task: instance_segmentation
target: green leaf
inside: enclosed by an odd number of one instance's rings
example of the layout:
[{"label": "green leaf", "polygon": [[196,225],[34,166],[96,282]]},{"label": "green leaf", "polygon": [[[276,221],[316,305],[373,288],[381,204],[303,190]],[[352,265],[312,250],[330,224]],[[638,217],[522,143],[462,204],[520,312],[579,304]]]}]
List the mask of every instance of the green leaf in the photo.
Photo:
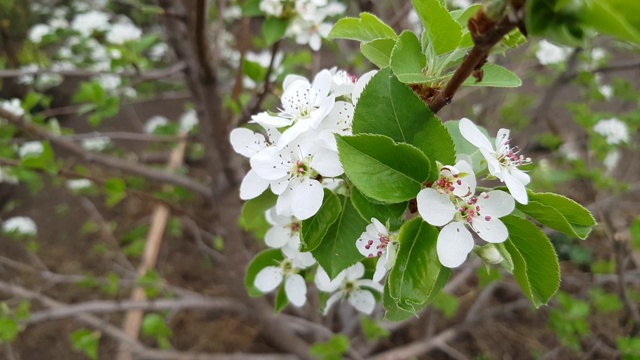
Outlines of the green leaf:
[{"label": "green leaf", "polygon": [[482,68],[483,75],[482,77],[482,81],[478,82],[473,77],[469,77],[462,85],[466,86],[501,87],[506,87],[508,88],[521,86],[522,83],[519,77],[512,72],[501,66],[493,64],[485,64]]},{"label": "green leaf", "polygon": [[353,205],[366,222],[370,222],[371,218],[375,218],[384,224],[389,223],[390,230],[396,230],[401,226],[403,222],[401,218],[407,208],[407,203],[389,204],[382,204],[374,202],[364,196],[361,192],[354,188],[351,194],[351,200]]},{"label": "green leaf", "polygon": [[396,43],[396,39],[386,38],[381,38],[370,41],[361,43],[360,48],[362,54],[374,64],[380,68],[384,68],[389,66],[390,61],[392,52],[394,47]]},{"label": "green leaf", "polygon": [[260,270],[268,266],[278,266],[280,262],[284,260],[284,258],[280,249],[267,249],[257,254],[250,263],[247,268],[245,278],[245,285],[250,296],[257,297],[264,295],[265,294],[254,286],[255,278]]},{"label": "green leaf", "polygon": [[438,55],[452,51],[456,49],[462,37],[462,28],[453,18],[449,12],[439,0],[412,0],[412,3],[424,27],[423,38],[426,46],[432,48],[436,55]]},{"label": "green leaf", "polygon": [[334,335],[326,342],[319,342],[312,345],[310,350],[310,354],[318,357],[323,360],[339,360],[343,358],[342,355],[348,351],[349,347],[349,339],[344,335]]},{"label": "green leaf", "polygon": [[421,188],[423,183],[429,176],[430,165],[429,160],[420,150],[409,144],[397,144],[387,136],[362,134],[354,136],[346,137],[338,136],[337,141],[340,158],[346,174],[356,187],[365,195],[375,200],[387,203],[398,203],[414,198]]},{"label": "green leaf", "polygon": [[277,196],[270,191],[266,191],[258,197],[247,201],[243,206],[239,220],[239,223],[244,230],[250,231],[258,238],[263,238],[266,232],[271,226],[266,220],[265,216],[265,212],[276,204]]},{"label": "green leaf", "polygon": [[142,323],[142,332],[144,335],[156,337],[166,337],[171,336],[172,332],[170,328],[166,326],[164,318],[161,315],[152,313],[145,316]]},{"label": "green leaf", "polygon": [[636,250],[640,250],[640,216],[637,216],[633,221],[630,227],[630,232],[632,240],[632,244]]},{"label": "green leaf", "polygon": [[585,0],[585,6],[579,16],[586,26],[592,27],[599,32],[619,39],[633,42],[639,45],[640,41],[640,3],[636,1],[610,0]]},{"label": "green leaf", "polygon": [[360,19],[349,17],[340,19],[333,27],[328,36],[328,40],[337,39],[349,39],[363,42],[367,42],[378,39],[383,38],[395,39],[397,36],[393,29],[380,20],[375,15],[364,12],[360,14]]},{"label": "green leaf", "polygon": [[456,297],[450,294],[442,292],[439,292],[433,300],[433,307],[439,310],[443,314],[445,318],[449,319],[455,316],[457,312],[459,306],[459,302]]},{"label": "green leaf", "polygon": [[119,203],[126,195],[126,185],[123,179],[119,178],[110,178],[105,182],[104,187],[107,196],[106,203],[108,207],[113,207]]},{"label": "green leaf", "polygon": [[422,52],[420,42],[416,35],[410,31],[403,31],[399,37],[392,52],[390,66],[394,73],[400,81],[407,83],[402,79],[412,79],[416,77],[424,76],[423,72],[426,65],[426,61],[425,54]]},{"label": "green leaf", "polygon": [[269,17],[264,21],[262,29],[265,42],[267,46],[272,45],[283,37],[287,29],[289,22],[285,20],[273,17]]},{"label": "green leaf", "polygon": [[617,347],[622,355],[622,360],[636,360],[640,359],[640,337],[616,337],[616,343]]},{"label": "green leaf", "polygon": [[390,296],[395,300],[400,308],[414,313],[426,304],[430,303],[433,299],[443,288],[449,277],[450,269],[443,267],[438,259],[436,248],[438,230],[424,221],[420,218],[414,218],[402,226],[399,235],[399,248],[395,265],[391,270],[387,281]]},{"label": "green leaf", "polygon": [[420,149],[431,161],[431,178],[437,177],[436,161],[446,164],[455,164],[455,150],[453,140],[441,122],[421,99],[416,96],[411,89],[391,75],[391,69],[383,69],[374,76],[365,88],[356,106],[353,123],[353,134],[367,133],[385,135],[397,142],[405,142],[413,145]]},{"label": "green leaf", "polygon": [[0,344],[5,343],[9,343],[13,342],[16,338],[20,330],[18,324],[14,319],[4,318],[0,318]]},{"label": "green leaf", "polygon": [[100,333],[91,331],[87,329],[80,329],[70,334],[70,340],[71,340],[73,349],[81,352],[89,358],[89,359],[96,360],[98,356],[98,346],[100,337]]},{"label": "green leaf", "polygon": [[513,274],[520,287],[536,308],[547,303],[559,288],[560,276],[560,270],[557,256],[549,240],[541,230],[529,221],[512,216],[506,216],[501,219],[509,230],[509,238],[504,244],[512,258],[514,266]]},{"label": "green leaf", "polygon": [[527,205],[517,204],[517,209],[530,216],[542,224],[567,235],[582,239],[586,238],[595,224],[595,220],[589,211],[576,202],[561,195],[550,193],[534,193],[528,190],[529,201]]},{"label": "green leaf", "polygon": [[376,341],[382,339],[387,339],[390,335],[390,331],[380,326],[376,321],[372,319],[367,316],[361,316],[360,318],[361,322],[361,326],[364,334],[368,341]]},{"label": "green leaf", "polygon": [[316,214],[310,218],[302,221],[300,234],[301,238],[301,251],[306,252],[311,251],[319,246],[331,225],[337,220],[342,208],[338,196],[328,189],[324,189],[324,196],[322,205]]},{"label": "green leaf", "polygon": [[284,310],[288,304],[288,299],[286,295],[285,288],[284,286],[280,286],[276,294],[274,309],[275,313],[278,314]]},{"label": "green leaf", "polygon": [[321,244],[312,251],[313,256],[327,273],[331,279],[335,278],[340,272],[364,258],[355,245],[356,241],[365,230],[368,222],[364,220],[353,206],[348,198],[342,197],[340,199],[342,209],[340,215],[327,232],[322,240]]},{"label": "green leaf", "polygon": [[399,307],[395,299],[391,297],[389,290],[389,281],[387,281],[384,288],[383,295],[383,304],[385,311],[385,320],[399,322],[407,319],[413,317],[411,316],[416,316],[417,312],[427,306],[428,304],[424,304],[420,306],[415,308],[415,312],[405,310]]},{"label": "green leaf", "polygon": [[27,154],[21,161],[20,165],[27,168],[44,170],[50,174],[56,174],[59,167],[56,163],[54,153],[52,148],[48,142],[44,141],[45,142],[41,142],[42,146],[42,152],[38,154]]},{"label": "green leaf", "polygon": [[242,6],[242,15],[246,17],[252,17],[259,16],[263,15],[263,12],[261,11],[259,7],[261,0],[246,0]]}]

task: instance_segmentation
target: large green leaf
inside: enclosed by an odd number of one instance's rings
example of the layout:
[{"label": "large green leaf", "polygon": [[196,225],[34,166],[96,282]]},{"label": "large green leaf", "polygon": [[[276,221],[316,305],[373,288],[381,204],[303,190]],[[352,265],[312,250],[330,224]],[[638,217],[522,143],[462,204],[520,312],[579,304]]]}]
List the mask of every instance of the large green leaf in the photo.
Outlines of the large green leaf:
[{"label": "large green leaf", "polygon": [[407,311],[399,307],[395,299],[392,298],[389,292],[389,283],[387,280],[383,293],[383,304],[385,311],[385,320],[394,321],[399,322],[407,319],[413,316],[416,316],[417,312],[429,304],[425,303],[419,308],[419,306],[415,306],[414,309],[416,311]]},{"label": "large green leaf", "polygon": [[483,75],[482,80],[478,82],[474,77],[470,77],[462,84],[465,86],[498,87],[519,87],[522,83],[520,79],[517,75],[503,67],[493,64],[485,64],[482,68]]},{"label": "large green leaf", "polygon": [[391,55],[394,47],[396,43],[396,39],[386,38],[382,38],[370,41],[361,43],[360,47],[362,54],[374,64],[380,68],[383,68],[389,66]]},{"label": "large green leaf", "polygon": [[397,303],[400,308],[414,313],[428,303],[442,290],[450,275],[450,269],[443,267],[438,259],[436,248],[438,234],[438,230],[424,221],[420,218],[415,218],[401,226],[399,237],[399,248],[395,265],[391,270],[387,282],[389,289],[389,294]]},{"label": "large green leaf", "polygon": [[509,237],[504,244],[513,262],[513,274],[521,289],[532,302],[536,308],[547,303],[559,288],[560,278],[560,270],[557,256],[550,241],[540,229],[529,221],[513,216],[508,216],[501,219],[509,230]]},{"label": "large green leaf", "polygon": [[436,173],[435,160],[445,164],[453,164],[455,160],[455,150],[453,142],[448,132],[439,120],[422,100],[415,95],[412,90],[393,76],[390,69],[382,69],[372,78],[364,90],[359,100],[354,114],[353,129],[354,134],[369,133],[388,136],[396,142],[404,142],[414,145],[424,152],[431,161],[432,178]]},{"label": "large green leaf", "polygon": [[263,35],[267,46],[272,45],[283,37],[287,29],[289,22],[285,20],[273,17],[268,17],[263,24]]},{"label": "large green leaf", "polygon": [[437,0],[412,0],[415,9],[424,27],[423,38],[424,45],[431,48],[438,55],[455,50],[459,44],[462,37],[462,28],[453,18],[449,12],[441,2]]},{"label": "large green leaf", "polygon": [[561,232],[567,235],[582,239],[586,238],[595,224],[595,220],[588,210],[576,202],[568,198],[558,194],[550,193],[535,193],[528,190],[529,201],[527,205],[517,204],[517,208],[537,221],[544,225]]},{"label": "large green leaf", "polygon": [[280,249],[267,249],[257,254],[249,264],[245,276],[245,285],[250,296],[255,297],[262,296],[263,294],[254,284],[256,276],[262,269],[268,266],[278,266],[279,263],[285,259]]},{"label": "large green leaf", "polygon": [[340,200],[334,193],[327,189],[324,189],[324,196],[322,205],[318,212],[310,218],[302,221],[301,226],[301,251],[306,252],[313,250],[319,245],[330,227],[337,219],[340,214],[341,208]]},{"label": "large green leaf", "polygon": [[356,209],[366,221],[370,222],[371,218],[375,218],[384,224],[388,223],[391,230],[399,229],[403,222],[401,218],[407,207],[407,203],[389,204],[383,204],[377,203],[365,197],[361,192],[354,188],[352,189],[351,198],[352,203]]},{"label": "large green leaf", "polygon": [[390,66],[394,73],[400,81],[406,82],[402,78],[411,79],[420,76],[424,77],[423,72],[426,65],[426,61],[425,54],[422,52],[420,42],[416,35],[410,31],[403,31],[400,35],[391,54]]},{"label": "large green leaf", "polygon": [[360,14],[360,18],[355,18],[349,17],[341,19],[334,25],[328,36],[328,39],[346,39],[357,40],[363,42],[367,42],[382,38],[386,38],[395,39],[397,36],[393,29],[380,20],[374,15],[366,12]]},{"label": "large green leaf", "polygon": [[630,41],[639,44],[640,42],[640,2],[633,0],[587,0],[585,6],[579,16],[585,25],[595,28],[598,32],[612,36],[622,40]]},{"label": "large green leaf", "polygon": [[408,144],[397,144],[389,137],[378,135],[361,134],[354,136],[336,136],[338,149],[341,162],[348,177],[361,192],[368,197],[386,203],[397,203],[406,201],[415,197],[428,177],[430,170],[429,159],[417,148]]},{"label": "large green leaf", "polygon": [[313,256],[332,279],[336,276],[343,270],[364,258],[355,245],[356,241],[365,230],[368,222],[364,220],[353,206],[348,198],[341,197],[341,202],[342,210],[339,217],[329,229],[323,239],[319,246],[312,250]]}]

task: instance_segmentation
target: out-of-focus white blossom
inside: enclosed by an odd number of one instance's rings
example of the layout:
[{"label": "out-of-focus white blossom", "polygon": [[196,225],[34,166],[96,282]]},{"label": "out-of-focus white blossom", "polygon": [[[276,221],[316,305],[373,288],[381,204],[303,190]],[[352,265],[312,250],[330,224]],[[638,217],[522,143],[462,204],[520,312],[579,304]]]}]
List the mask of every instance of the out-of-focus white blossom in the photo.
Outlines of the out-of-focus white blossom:
[{"label": "out-of-focus white blossom", "polygon": [[44,148],[41,142],[37,141],[29,141],[31,142],[26,142],[22,144],[18,151],[20,158],[24,158],[30,156],[38,156],[43,153],[44,149]]},{"label": "out-of-focus white blossom", "polygon": [[628,128],[626,124],[620,120],[616,118],[609,119],[604,119],[597,122],[593,129],[597,133],[605,137],[608,144],[612,145],[616,145],[625,142],[629,142],[629,133]]},{"label": "out-of-focus white blossom", "polygon": [[616,149],[609,152],[607,154],[604,160],[603,159],[603,163],[607,171],[607,175],[613,173],[617,166],[620,160],[621,156],[621,155],[620,151]]},{"label": "out-of-focus white blossom", "polygon": [[198,125],[198,121],[197,112],[193,109],[187,111],[180,117],[179,124],[180,131],[183,132],[187,133],[191,131],[194,127]]},{"label": "out-of-focus white blossom", "polygon": [[37,234],[37,227],[35,223],[31,218],[23,216],[19,216],[10,218],[4,221],[2,225],[2,230],[7,233],[17,233],[23,235],[27,235],[32,236]]},{"label": "out-of-focus white blossom", "polygon": [[31,28],[28,35],[29,40],[34,43],[39,43],[45,35],[49,34],[52,30],[48,25],[44,24],[37,24],[32,27]]},{"label": "out-of-focus white blossom", "polygon": [[147,121],[144,127],[144,131],[149,134],[151,134],[159,127],[166,126],[169,122],[167,118],[163,116],[154,116],[147,120]]},{"label": "out-of-focus white blossom", "polygon": [[165,43],[159,43],[155,45],[149,50],[149,58],[155,61],[158,61],[164,57],[168,51],[168,45]]},{"label": "out-of-focus white blossom", "polygon": [[0,107],[5,110],[17,116],[23,116],[25,113],[24,109],[21,107],[21,103],[20,99],[16,98],[14,98],[10,100],[0,100]]},{"label": "out-of-focus white blossom", "polygon": [[91,180],[87,179],[71,179],[73,180],[69,180],[66,182],[66,186],[69,190],[76,191],[81,190],[89,188],[93,186],[93,182]]},{"label": "out-of-focus white blossom", "polygon": [[120,45],[126,42],[140,39],[142,32],[137,26],[129,22],[122,22],[113,24],[106,34],[106,40],[110,43]]},{"label": "out-of-focus white blossom", "polygon": [[85,13],[79,14],[74,18],[71,24],[71,28],[79,32],[84,36],[89,36],[95,31],[104,31],[108,30],[109,26],[109,17],[107,13],[100,11],[92,10]]},{"label": "out-of-focus white blossom", "polygon": [[561,47],[553,44],[545,40],[541,40],[538,45],[538,49],[536,52],[536,56],[541,65],[545,65],[556,64],[565,61],[571,52],[571,48]]},{"label": "out-of-focus white blossom", "polygon": [[278,17],[282,14],[283,8],[283,6],[282,1],[278,0],[262,0],[259,5],[260,10],[264,12],[266,14],[271,16]]},{"label": "out-of-focus white blossom", "polygon": [[107,148],[111,143],[111,138],[104,136],[97,136],[93,138],[82,139],[81,145],[85,150],[90,151],[97,151],[95,152],[101,151]]}]

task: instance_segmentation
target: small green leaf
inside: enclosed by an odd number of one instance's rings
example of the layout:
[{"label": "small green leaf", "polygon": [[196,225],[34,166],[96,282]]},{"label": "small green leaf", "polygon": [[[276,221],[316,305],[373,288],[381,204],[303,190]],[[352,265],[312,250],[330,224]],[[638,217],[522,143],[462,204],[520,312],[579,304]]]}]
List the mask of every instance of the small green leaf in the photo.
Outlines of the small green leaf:
[{"label": "small green leaf", "polygon": [[100,337],[100,333],[91,331],[87,329],[80,329],[70,334],[70,337],[72,344],[73,349],[81,352],[89,358],[95,360],[98,358],[98,346]]},{"label": "small green leaf", "polygon": [[261,11],[259,7],[261,0],[246,0],[242,6],[242,15],[246,17],[252,17],[259,16],[263,15],[263,12]]},{"label": "small green leaf", "polygon": [[271,226],[266,220],[265,216],[265,212],[276,204],[277,196],[270,191],[265,191],[264,193],[257,197],[248,201],[243,205],[239,221],[242,228],[247,231],[251,231],[257,238],[263,238],[266,232]]},{"label": "small green leaf", "polygon": [[300,233],[301,239],[301,251],[306,252],[311,251],[318,247],[331,225],[337,220],[342,208],[338,196],[328,189],[324,189],[324,196],[322,205],[316,214],[310,218],[302,221]]},{"label": "small green leaf", "polygon": [[286,295],[285,288],[284,286],[280,286],[276,294],[274,309],[275,313],[278,314],[284,310],[288,304],[288,299]]},{"label": "small green leaf", "polygon": [[126,185],[123,179],[119,178],[110,178],[105,182],[104,187],[107,196],[106,203],[108,207],[113,207],[119,203],[126,195]]},{"label": "small green leaf", "polygon": [[420,42],[414,33],[410,31],[403,31],[399,37],[392,52],[390,66],[394,73],[401,82],[405,75],[418,76],[424,76],[423,74],[426,64],[425,54],[422,52]]},{"label": "small green leaf", "polygon": [[267,46],[272,45],[283,37],[287,29],[289,22],[285,20],[273,17],[269,17],[264,21],[262,30],[264,38]]},{"label": "small green leaf", "polygon": [[426,304],[430,303],[433,299],[442,289],[449,278],[450,270],[440,264],[436,250],[438,230],[424,221],[420,218],[415,218],[404,224],[400,230],[399,237],[399,247],[396,264],[391,270],[387,281],[390,296],[395,299],[399,307],[407,311],[414,313]]},{"label": "small green leaf", "polygon": [[340,272],[364,258],[355,245],[356,241],[365,230],[368,222],[364,220],[353,206],[349,198],[341,197],[341,212],[338,218],[329,229],[318,247],[312,251],[313,256],[327,273],[331,279],[335,278]]},{"label": "small green leaf", "polygon": [[0,318],[0,344],[5,343],[9,343],[13,342],[16,338],[19,332],[19,327],[17,323],[14,319],[4,318]]},{"label": "small green leaf", "polygon": [[633,221],[630,227],[630,231],[633,245],[636,250],[640,251],[640,216],[637,216]]},{"label": "small green leaf", "polygon": [[530,222],[513,216],[508,216],[501,219],[509,230],[509,238],[504,244],[512,258],[514,267],[513,274],[520,287],[536,308],[546,304],[559,288],[560,278],[560,270],[557,256],[548,238],[539,228]]},{"label": "small green leaf", "polygon": [[389,204],[383,204],[377,203],[365,197],[361,192],[354,188],[352,189],[351,200],[353,205],[363,218],[365,221],[370,222],[371,218],[375,218],[384,224],[389,223],[390,230],[396,230],[401,226],[403,222],[401,218],[407,208],[407,203]]},{"label": "small green leaf", "polygon": [[342,355],[348,351],[349,347],[349,340],[346,336],[342,335],[334,335],[326,342],[319,342],[311,346],[310,354],[318,357],[323,360],[339,360],[343,358]]},{"label": "small green leaf", "polygon": [[348,137],[337,136],[340,159],[347,175],[358,189],[365,195],[375,200],[387,203],[398,203],[414,198],[422,187],[422,183],[428,178],[430,167],[429,159],[420,150],[409,144],[397,144],[387,136],[362,134]]},{"label": "small green leaf", "polygon": [[517,209],[530,216],[542,224],[570,236],[582,239],[586,238],[595,224],[595,220],[589,211],[576,202],[561,195],[550,193],[534,193],[528,190],[529,201],[527,205],[517,204]]},{"label": "small green leaf", "polygon": [[378,39],[383,38],[395,39],[397,36],[393,29],[380,20],[375,15],[364,12],[360,14],[360,19],[349,17],[340,19],[333,27],[328,36],[328,40],[337,39],[346,39],[355,40],[363,42],[367,42]]},{"label": "small green leaf", "polygon": [[245,276],[245,285],[250,296],[257,297],[264,295],[265,294],[255,287],[254,282],[259,271],[268,266],[278,266],[280,262],[284,260],[283,254],[280,249],[267,249],[257,254],[250,263],[247,268]]},{"label": "small green leaf", "polygon": [[445,318],[449,319],[455,316],[457,312],[459,306],[459,302],[456,297],[450,294],[442,292],[439,292],[433,300],[433,307],[439,310],[443,314]]},{"label": "small green leaf", "polygon": [[479,83],[474,77],[470,77],[462,84],[465,86],[500,87],[519,87],[522,83],[519,77],[512,72],[501,66],[493,64],[485,64],[482,68],[483,75],[481,80]]},{"label": "small green leaf", "polygon": [[424,27],[423,38],[425,47],[430,47],[438,55],[455,50],[458,46],[462,37],[462,28],[453,18],[449,12],[441,2],[437,0],[412,0],[412,3]]},{"label": "small green leaf", "polygon": [[389,66],[390,61],[392,52],[394,47],[396,43],[396,39],[386,38],[381,38],[361,43],[360,47],[362,54],[374,64],[380,68],[384,68]]},{"label": "small green leaf", "polygon": [[366,316],[362,316],[360,317],[362,329],[365,336],[369,341],[375,341],[388,338],[390,336],[390,332],[384,328],[379,325],[376,321]]},{"label": "small green leaf", "polygon": [[142,324],[142,332],[144,335],[154,337],[158,343],[161,348],[165,349],[170,348],[170,344],[168,338],[172,336],[172,330],[166,325],[163,317],[158,314],[151,313],[144,316]]}]

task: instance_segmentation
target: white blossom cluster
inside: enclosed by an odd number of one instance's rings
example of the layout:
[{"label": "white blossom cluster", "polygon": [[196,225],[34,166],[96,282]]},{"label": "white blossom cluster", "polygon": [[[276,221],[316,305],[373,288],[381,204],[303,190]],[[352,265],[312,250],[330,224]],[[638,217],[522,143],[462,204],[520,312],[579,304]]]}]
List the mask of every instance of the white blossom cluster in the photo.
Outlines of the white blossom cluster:
[{"label": "white blossom cluster", "polygon": [[327,0],[261,0],[259,7],[267,16],[290,20],[285,36],[294,38],[297,43],[302,45],[309,44],[310,48],[316,51],[321,48],[322,38],[326,38],[331,29],[332,24],[326,21],[327,18],[333,16],[344,13],[346,9],[344,4]]},{"label": "white blossom cluster", "polygon": [[541,40],[538,44],[537,50],[535,54],[540,64],[545,65],[557,64],[566,61],[566,60],[571,52],[571,48],[557,46],[545,40]]},{"label": "white blossom cluster", "polygon": [[617,145],[621,143],[629,141],[629,131],[627,125],[622,121],[616,118],[611,118],[609,119],[603,119],[597,122],[593,128],[595,132],[605,137],[608,144],[613,145]]},{"label": "white blossom cluster", "polygon": [[10,233],[15,234],[26,236],[35,236],[37,233],[37,227],[35,223],[31,218],[24,216],[16,216],[3,221],[2,226],[2,231],[6,233]]}]

